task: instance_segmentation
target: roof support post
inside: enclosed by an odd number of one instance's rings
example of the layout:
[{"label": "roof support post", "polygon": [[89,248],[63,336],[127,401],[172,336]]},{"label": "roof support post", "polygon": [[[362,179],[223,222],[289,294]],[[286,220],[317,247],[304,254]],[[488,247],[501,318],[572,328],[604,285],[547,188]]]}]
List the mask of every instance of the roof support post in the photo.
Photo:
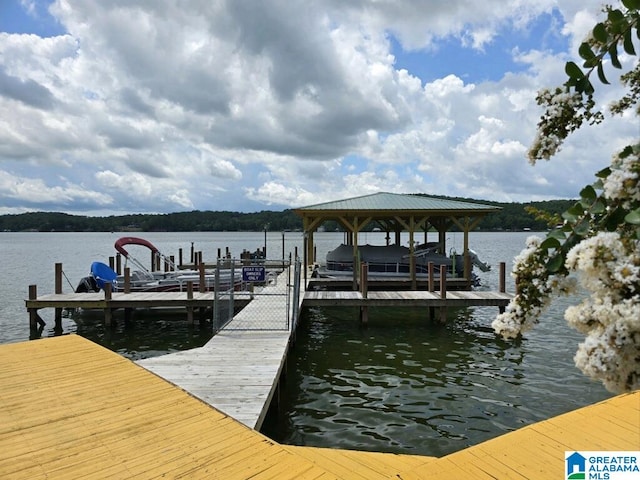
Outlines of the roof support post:
[{"label": "roof support post", "polygon": [[482,219],[481,217],[474,218],[467,216],[466,217],[458,218],[452,217],[451,220],[462,230],[464,235],[463,246],[464,273],[464,277],[467,281],[467,288],[470,289],[472,284],[471,271],[471,265],[469,253],[469,232],[477,226]]},{"label": "roof support post", "polygon": [[359,262],[358,245],[358,229],[356,228],[358,220],[358,218],[354,216],[354,229],[352,233],[354,241],[353,244],[353,261],[352,265],[353,273],[353,279],[352,288],[354,291],[358,290],[358,279],[360,266]]},{"label": "roof support post", "polygon": [[309,249],[307,253],[308,259],[310,265],[314,265],[316,261],[315,255],[314,234],[315,230],[312,230],[308,232],[308,241]]},{"label": "roof support post", "polygon": [[312,226],[312,222],[313,223],[309,217],[304,216],[303,219],[304,243],[303,252],[304,250],[304,269],[305,275],[312,261],[314,248],[313,239],[313,232],[316,227]]},{"label": "roof support post", "polygon": [[411,290],[417,290],[416,269],[415,246],[414,237],[415,222],[413,215],[409,219],[409,244],[410,268]]}]

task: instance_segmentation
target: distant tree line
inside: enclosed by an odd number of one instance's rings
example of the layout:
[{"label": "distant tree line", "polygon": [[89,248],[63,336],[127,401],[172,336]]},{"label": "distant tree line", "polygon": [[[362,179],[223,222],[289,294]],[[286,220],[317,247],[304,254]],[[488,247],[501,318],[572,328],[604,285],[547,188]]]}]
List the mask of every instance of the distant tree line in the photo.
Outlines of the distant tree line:
[{"label": "distant tree line", "polygon": [[[163,214],[140,214],[102,217],[85,216],[51,212],[34,212],[19,214],[0,215],[0,231],[35,231],[44,232],[59,231],[63,232],[76,231],[139,231],[143,232],[156,231],[265,231],[291,231],[302,230],[302,219],[290,209],[283,211],[264,211],[253,213],[244,213],[224,211],[197,211]],[[479,223],[478,231],[523,230],[542,231],[548,228],[547,222],[536,219],[534,215],[526,211],[525,207],[530,207],[553,214],[558,214],[568,209],[576,201],[568,200],[557,200],[527,203],[501,203],[481,201],[464,198],[440,197],[464,201],[468,201],[501,207],[501,211],[488,215]],[[325,231],[340,230],[340,224],[332,221],[324,224]],[[374,229],[373,223],[368,229]]]}]

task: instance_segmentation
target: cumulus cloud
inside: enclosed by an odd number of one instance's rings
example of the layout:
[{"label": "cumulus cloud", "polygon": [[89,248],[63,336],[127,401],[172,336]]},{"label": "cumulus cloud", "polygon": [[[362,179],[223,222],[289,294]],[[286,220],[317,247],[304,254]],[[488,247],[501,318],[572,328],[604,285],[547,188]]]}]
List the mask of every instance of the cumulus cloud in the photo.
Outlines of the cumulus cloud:
[{"label": "cumulus cloud", "polygon": [[[46,39],[33,34],[0,33],[0,176],[51,193],[41,208],[68,211],[103,208],[105,213],[209,209],[238,210],[293,207],[377,191],[429,193],[511,201],[575,196],[579,188],[611,153],[611,148],[633,135],[631,126],[615,121],[588,134],[578,134],[555,161],[532,170],[523,158],[540,114],[534,100],[537,89],[562,82],[563,66],[599,15],[599,1],[508,0],[442,2],[437,0],[330,1],[310,4],[301,0],[246,1],[174,0],[107,2],[100,0],[55,0],[48,11],[66,32]],[[544,42],[503,46],[509,65],[497,64],[494,81],[451,73],[428,79],[421,78],[419,65],[398,67],[402,55],[414,54],[426,61],[457,61],[437,56],[445,47],[478,54],[476,61],[487,61],[486,50],[512,33],[524,31],[544,21],[552,41],[565,40],[571,51],[546,49]],[[0,195],[27,209],[35,205],[28,192],[0,182]],[[567,163],[579,160],[584,177],[566,179]],[[98,199],[89,207],[82,195],[86,190]]]}]

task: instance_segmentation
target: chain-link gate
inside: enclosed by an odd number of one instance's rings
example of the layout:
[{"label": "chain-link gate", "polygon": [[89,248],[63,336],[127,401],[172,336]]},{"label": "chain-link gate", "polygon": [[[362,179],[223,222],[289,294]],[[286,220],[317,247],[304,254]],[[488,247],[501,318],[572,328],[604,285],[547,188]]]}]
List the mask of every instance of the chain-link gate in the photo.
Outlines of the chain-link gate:
[{"label": "chain-link gate", "polygon": [[[233,331],[243,330],[288,331],[291,327],[291,318],[297,318],[299,293],[292,295],[292,291],[300,288],[300,260],[295,262],[279,260],[244,260],[239,262],[234,259],[228,260],[218,261],[218,268],[222,277],[224,271],[233,278],[242,280],[235,283],[234,289],[215,289],[213,312],[213,323],[215,332],[220,330]],[[292,309],[292,298],[295,298],[295,309]]]}]

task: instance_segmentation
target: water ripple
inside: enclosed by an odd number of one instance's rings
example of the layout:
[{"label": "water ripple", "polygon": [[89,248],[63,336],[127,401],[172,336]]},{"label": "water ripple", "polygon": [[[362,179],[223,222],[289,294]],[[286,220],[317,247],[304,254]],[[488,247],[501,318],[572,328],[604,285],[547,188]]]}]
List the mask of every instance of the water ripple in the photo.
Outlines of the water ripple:
[{"label": "water ripple", "polygon": [[481,309],[468,309],[452,312],[447,325],[428,324],[420,314],[403,312],[402,320],[396,319],[396,312],[377,309],[366,328],[359,326],[356,313],[343,309],[312,309],[299,331],[297,346],[293,354],[290,370],[279,417],[269,419],[263,431],[273,438],[285,443],[441,456],[531,423],[572,409],[581,404],[606,398],[608,394],[575,371],[570,357],[576,340],[551,328],[541,328],[525,340],[513,343],[498,339],[489,326],[495,312],[487,313]]}]

